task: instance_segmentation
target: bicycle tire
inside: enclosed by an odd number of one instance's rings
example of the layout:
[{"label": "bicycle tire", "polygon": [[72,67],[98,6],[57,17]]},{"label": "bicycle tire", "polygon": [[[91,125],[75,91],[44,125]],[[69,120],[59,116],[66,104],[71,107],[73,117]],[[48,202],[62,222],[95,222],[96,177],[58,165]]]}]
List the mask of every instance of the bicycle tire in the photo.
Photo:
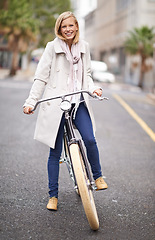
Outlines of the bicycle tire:
[{"label": "bicycle tire", "polygon": [[82,162],[81,161],[82,157],[80,152],[78,144],[74,143],[70,145],[70,153],[72,161],[74,171],[78,187],[80,194],[85,213],[90,226],[93,230],[98,230],[99,228],[99,221],[98,217],[94,200],[93,196],[92,191],[88,185],[88,179],[84,170],[82,166]]}]

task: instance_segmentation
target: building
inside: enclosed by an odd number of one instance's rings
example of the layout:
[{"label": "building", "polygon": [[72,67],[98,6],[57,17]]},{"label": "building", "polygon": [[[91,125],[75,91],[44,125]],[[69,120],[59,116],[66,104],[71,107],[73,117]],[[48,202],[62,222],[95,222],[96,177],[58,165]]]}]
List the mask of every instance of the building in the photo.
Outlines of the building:
[{"label": "building", "polygon": [[[91,55],[93,59],[98,60],[105,61],[108,65],[110,70],[117,74],[121,74],[125,81],[131,82],[130,71],[130,66],[129,61],[125,56],[123,44],[128,31],[129,30],[133,29],[133,27],[140,27],[143,25],[147,25],[150,27],[155,26],[155,0],[98,0],[97,5],[95,9],[85,16],[85,39],[89,42],[91,51]],[[136,85],[136,81],[138,72],[135,72],[135,74],[132,74],[132,80]],[[153,77],[152,73],[148,73],[151,75],[149,77],[151,82],[153,81]]]},{"label": "building", "polygon": [[3,37],[3,34],[0,30],[0,69],[3,68],[9,68],[11,64],[11,52],[9,51],[7,39]]},{"label": "building", "polygon": [[86,15],[93,11],[95,8],[96,10],[97,4],[97,0],[77,0],[79,1],[75,0],[71,0],[71,2],[74,13],[78,20],[80,28],[80,37],[83,38],[85,37],[85,19],[84,19]]}]

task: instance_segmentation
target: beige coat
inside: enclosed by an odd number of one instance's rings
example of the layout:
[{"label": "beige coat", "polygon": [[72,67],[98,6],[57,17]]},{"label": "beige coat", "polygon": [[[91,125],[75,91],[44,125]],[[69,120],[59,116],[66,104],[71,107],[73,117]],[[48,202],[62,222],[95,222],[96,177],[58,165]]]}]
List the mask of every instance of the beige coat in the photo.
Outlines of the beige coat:
[{"label": "beige coat", "polygon": [[[41,98],[47,98],[68,93],[68,89],[67,82],[69,74],[69,63],[66,58],[65,54],[62,49],[57,38],[55,40],[48,43],[42,56],[37,67],[34,80],[35,80],[31,89],[30,94],[24,105],[25,106],[34,106],[37,101]],[[57,99],[49,102],[45,102],[40,105],[39,113],[38,115],[34,137],[37,140],[53,148],[54,148],[57,134],[63,112],[60,108],[61,99]],[[98,87],[95,87],[91,76],[90,61],[90,56],[89,47],[87,43],[82,40],[81,43],[81,53],[83,65],[83,71],[82,90],[88,90],[92,92]],[[87,107],[93,122],[94,127],[94,121],[89,103],[89,99],[87,95],[88,94],[84,94],[84,98],[86,102]],[[43,92],[43,97],[41,96]]]}]

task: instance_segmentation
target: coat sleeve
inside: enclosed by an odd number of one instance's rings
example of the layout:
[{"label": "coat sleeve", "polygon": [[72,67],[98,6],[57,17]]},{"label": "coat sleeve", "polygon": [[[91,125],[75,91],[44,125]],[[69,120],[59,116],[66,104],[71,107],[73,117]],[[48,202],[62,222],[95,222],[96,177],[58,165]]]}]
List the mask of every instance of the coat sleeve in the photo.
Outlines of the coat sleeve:
[{"label": "coat sleeve", "polygon": [[52,61],[52,56],[53,42],[48,42],[50,43],[47,43],[46,47],[38,64],[35,74],[34,78],[34,82],[30,91],[29,97],[26,100],[23,106],[23,107],[28,106],[34,107],[34,106],[36,103],[40,98],[41,97],[44,90],[46,84],[47,84],[50,74],[51,65]]},{"label": "coat sleeve", "polygon": [[45,87],[45,82],[44,82],[40,80],[36,79],[33,84],[31,88],[29,96],[26,100],[23,106],[23,107],[30,106],[30,107],[34,107],[37,101],[39,100],[42,95],[43,91]]},{"label": "coat sleeve", "polygon": [[38,79],[46,83],[48,82],[50,74],[51,65],[53,57],[52,58],[53,48],[53,40],[52,42],[48,42],[45,49],[39,62],[35,73],[34,79]]},{"label": "coat sleeve", "polygon": [[89,90],[92,94],[95,90],[100,88],[101,90],[101,87],[95,85],[92,77],[91,70],[91,63],[90,52],[89,45],[90,44],[86,43],[86,62],[87,74],[87,78],[89,89]]}]

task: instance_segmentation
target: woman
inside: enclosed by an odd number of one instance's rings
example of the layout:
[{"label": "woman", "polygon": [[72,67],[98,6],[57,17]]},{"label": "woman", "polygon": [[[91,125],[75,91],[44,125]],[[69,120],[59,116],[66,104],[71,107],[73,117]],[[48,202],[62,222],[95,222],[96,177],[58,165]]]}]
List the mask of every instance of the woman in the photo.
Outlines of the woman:
[{"label": "woman", "polygon": [[[55,30],[56,38],[52,41],[48,43],[37,67],[34,80],[29,96],[24,105],[24,109],[23,110],[25,114],[32,114],[31,110],[32,110],[35,104],[42,94],[44,89],[44,98],[50,97],[84,89],[100,96],[102,95],[102,91],[100,88],[96,88],[91,77],[90,62],[90,54],[88,45],[85,41],[79,40],[79,26],[76,18],[72,12],[63,12],[58,18],[55,25]],[[59,105],[61,100],[57,100],[46,103],[43,103],[40,108],[36,125],[35,134],[34,138],[42,142],[50,147],[50,151],[49,155],[48,164],[49,194],[50,199],[47,205],[47,209],[52,210],[57,210],[58,195],[59,160],[61,155],[64,123],[64,116]],[[72,97],[71,102],[75,105],[76,103],[77,108],[75,118],[73,121],[79,131],[86,146],[88,159],[90,163],[94,179],[98,190],[102,190],[108,187],[102,177],[101,169],[98,150],[93,131],[92,123],[91,120],[93,116],[90,108],[88,96],[82,96],[81,94],[80,99],[76,97]],[[84,98],[85,104],[79,101]]]}]

